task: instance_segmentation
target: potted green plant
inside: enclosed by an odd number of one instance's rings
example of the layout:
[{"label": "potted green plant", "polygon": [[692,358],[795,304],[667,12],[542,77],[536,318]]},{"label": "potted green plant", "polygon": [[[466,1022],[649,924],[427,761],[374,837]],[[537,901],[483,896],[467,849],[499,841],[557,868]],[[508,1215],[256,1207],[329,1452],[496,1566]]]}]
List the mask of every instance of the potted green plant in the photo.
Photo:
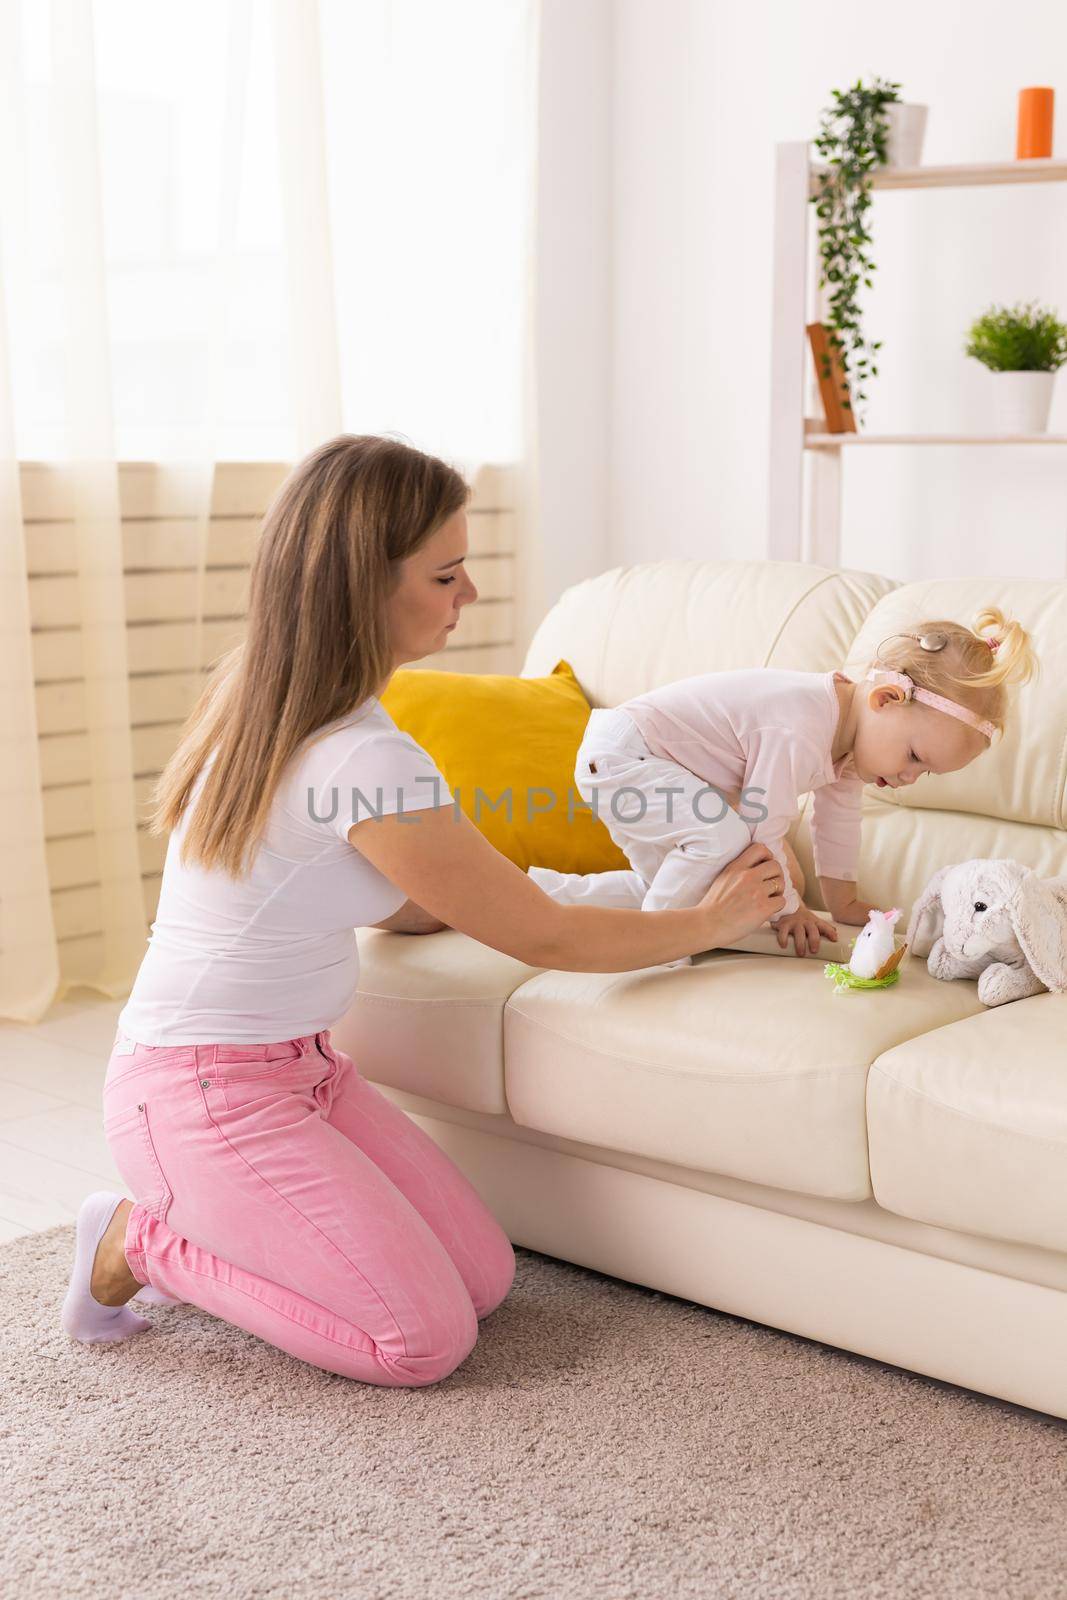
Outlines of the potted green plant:
[{"label": "potted green plant", "polygon": [[999,430],[1007,434],[1034,434],[1046,431],[1056,371],[1067,359],[1067,327],[1051,308],[1041,308],[1033,301],[1009,307],[992,305],[971,324],[965,354],[978,360],[995,375],[994,399]]},{"label": "potted green plant", "polygon": [[911,167],[920,165],[928,111],[928,105],[895,100],[885,106],[885,116],[887,124],[886,157],[885,164],[889,167]]},{"label": "potted green plant", "polygon": [[[841,403],[854,411],[866,399],[865,382],[878,373],[873,358],[882,344],[864,339],[859,306],[861,288],[870,287],[875,265],[870,251],[871,235],[867,228],[872,170],[889,163],[918,164],[927,107],[900,103],[899,84],[877,78],[866,86],[861,79],[848,90],[832,90],[832,103],[823,111],[814,144],[823,164],[818,168],[812,202],[816,208],[822,269],[819,288],[829,286],[826,320],[827,340],[837,355],[842,373]],[[822,376],[829,379],[831,363],[827,356]]]}]

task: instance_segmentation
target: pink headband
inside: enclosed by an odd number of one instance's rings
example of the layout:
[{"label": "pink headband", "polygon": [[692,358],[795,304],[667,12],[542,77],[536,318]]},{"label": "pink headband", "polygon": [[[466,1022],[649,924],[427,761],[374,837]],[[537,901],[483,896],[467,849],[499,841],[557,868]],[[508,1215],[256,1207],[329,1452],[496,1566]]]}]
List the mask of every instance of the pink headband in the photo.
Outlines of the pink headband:
[{"label": "pink headband", "polygon": [[[907,674],[886,669],[875,669],[867,673],[865,680],[873,680],[879,685],[896,684],[905,690],[905,700],[916,700],[957,718],[973,726],[991,741],[996,730],[993,723],[979,718],[972,710],[916,685]],[[994,651],[999,641],[986,641]]]}]

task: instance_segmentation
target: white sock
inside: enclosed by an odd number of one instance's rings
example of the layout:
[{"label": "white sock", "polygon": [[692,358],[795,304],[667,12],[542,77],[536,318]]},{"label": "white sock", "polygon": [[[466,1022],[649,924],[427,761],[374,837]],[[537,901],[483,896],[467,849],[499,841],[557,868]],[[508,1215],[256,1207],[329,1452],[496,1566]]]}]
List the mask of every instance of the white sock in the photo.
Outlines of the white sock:
[{"label": "white sock", "polygon": [[99,1244],[118,1206],[125,1197],[112,1192],[98,1191],[91,1194],[81,1203],[76,1222],[75,1258],[68,1289],[60,1314],[61,1325],[71,1338],[90,1343],[119,1341],[152,1326],[150,1321],[139,1316],[126,1305],[107,1306],[97,1301],[90,1292],[92,1269]]}]

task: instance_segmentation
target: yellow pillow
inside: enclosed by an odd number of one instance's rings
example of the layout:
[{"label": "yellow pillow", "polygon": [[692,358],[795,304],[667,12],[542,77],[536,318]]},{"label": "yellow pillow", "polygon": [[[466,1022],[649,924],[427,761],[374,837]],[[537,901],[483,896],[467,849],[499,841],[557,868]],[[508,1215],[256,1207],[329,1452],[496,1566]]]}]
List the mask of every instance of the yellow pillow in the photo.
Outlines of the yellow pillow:
[{"label": "yellow pillow", "polygon": [[600,820],[594,819],[574,787],[574,763],[591,709],[568,662],[560,661],[550,676],[538,678],[399,668],[380,700],[394,721],[432,756],[464,812],[495,847],[523,870],[532,864],[581,874],[627,868],[628,863]]}]

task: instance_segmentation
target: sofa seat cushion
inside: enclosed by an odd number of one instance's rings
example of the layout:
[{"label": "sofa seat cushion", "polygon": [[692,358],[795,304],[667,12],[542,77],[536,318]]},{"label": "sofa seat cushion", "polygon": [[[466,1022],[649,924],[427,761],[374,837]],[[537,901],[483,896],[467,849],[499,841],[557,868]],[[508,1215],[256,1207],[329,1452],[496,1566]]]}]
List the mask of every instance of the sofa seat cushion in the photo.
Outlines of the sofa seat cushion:
[{"label": "sofa seat cushion", "polygon": [[930,977],[923,962],[906,956],[900,983],[886,990],[835,992],[820,959],[716,951],[699,957],[691,967],[655,967],[627,973],[544,972],[516,988],[505,1009],[505,1082],[508,1108],[515,1123],[557,1136],[814,1196],[859,1202],[870,1197],[865,1104],[867,1074],[872,1062],[894,1046],[983,1010],[973,983],[943,983]]},{"label": "sofa seat cushion", "polygon": [[503,1083],[502,1012],[509,994],[538,970],[450,929],[425,936],[361,928],[357,933],[361,965],[359,993],[346,1015],[330,1030],[333,1044],[351,1056],[362,1076],[458,1108],[498,1115],[507,1112]]},{"label": "sofa seat cushion", "polygon": [[1062,1252],[1067,1251],[1067,996],[1042,994],[984,1012],[890,1048],[873,1063],[868,1082],[868,1124],[873,1192],[879,1205],[899,1215],[941,1227]]}]

